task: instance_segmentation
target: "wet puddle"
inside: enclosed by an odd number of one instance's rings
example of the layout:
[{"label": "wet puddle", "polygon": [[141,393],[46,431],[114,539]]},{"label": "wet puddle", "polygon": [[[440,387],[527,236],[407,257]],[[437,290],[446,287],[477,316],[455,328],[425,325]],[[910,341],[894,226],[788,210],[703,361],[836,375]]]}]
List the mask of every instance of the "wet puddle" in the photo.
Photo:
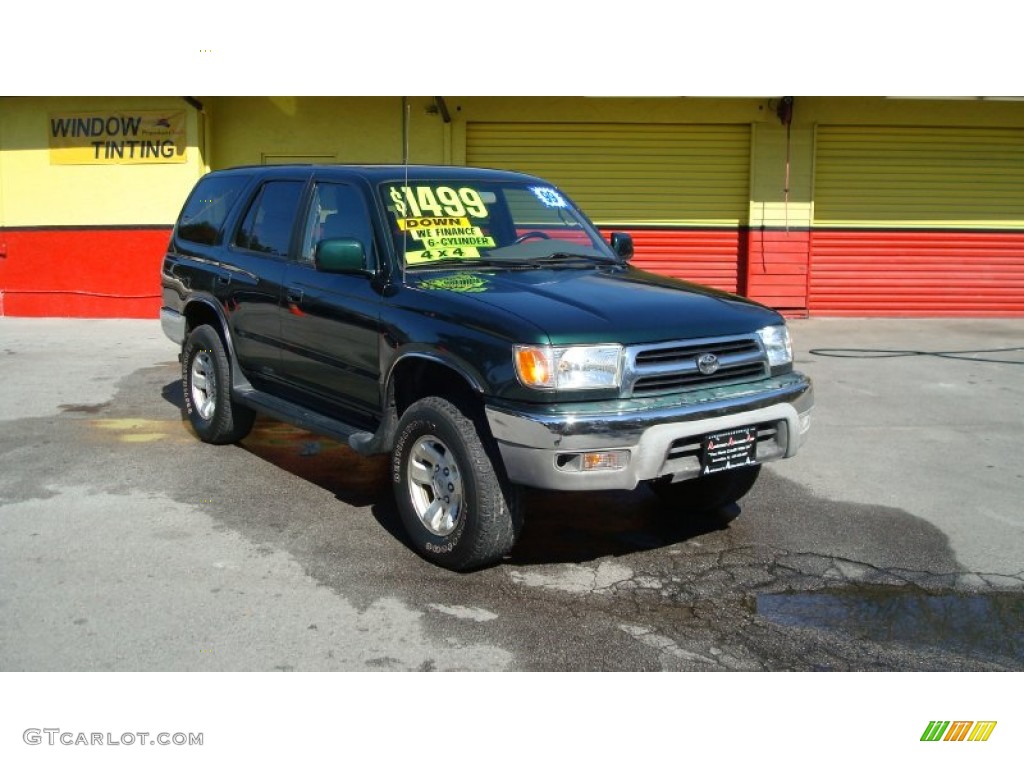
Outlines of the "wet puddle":
[{"label": "wet puddle", "polygon": [[388,460],[383,456],[364,457],[338,442],[291,425],[261,416],[257,418],[253,431],[240,444],[249,452],[305,480],[316,484],[352,504],[363,506],[391,493],[387,472]]},{"label": "wet puddle", "polygon": [[796,594],[764,594],[757,597],[757,613],[768,620],[786,626],[838,630],[860,640],[932,647],[982,659],[1013,659],[1019,663],[1024,661],[1024,594],[1009,593],[971,594],[930,594],[899,589],[855,589]]}]

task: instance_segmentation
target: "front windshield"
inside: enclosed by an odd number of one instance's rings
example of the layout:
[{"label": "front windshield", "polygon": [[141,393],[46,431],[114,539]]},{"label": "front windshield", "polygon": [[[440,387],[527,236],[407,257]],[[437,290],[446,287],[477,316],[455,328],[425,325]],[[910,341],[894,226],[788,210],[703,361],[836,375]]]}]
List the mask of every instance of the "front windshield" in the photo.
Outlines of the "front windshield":
[{"label": "front windshield", "polygon": [[560,192],[550,186],[539,183],[466,181],[450,179],[397,181],[380,185],[383,202],[388,212],[390,234],[397,254],[410,269],[458,263],[489,265],[571,258],[614,262],[616,257],[594,229]]}]

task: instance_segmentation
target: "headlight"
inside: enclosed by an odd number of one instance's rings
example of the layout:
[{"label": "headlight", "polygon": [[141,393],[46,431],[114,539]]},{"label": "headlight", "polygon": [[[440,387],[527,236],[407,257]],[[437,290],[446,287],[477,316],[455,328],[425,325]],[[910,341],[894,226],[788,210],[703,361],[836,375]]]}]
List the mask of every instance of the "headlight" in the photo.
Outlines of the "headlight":
[{"label": "headlight", "polygon": [[757,332],[766,351],[768,357],[769,365],[773,368],[780,366],[791,364],[793,359],[791,340],[788,329],[784,324],[762,328]]},{"label": "headlight", "polygon": [[621,372],[622,346],[617,344],[586,346],[515,346],[514,351],[515,365],[518,377],[524,385],[532,388],[554,390],[569,390],[615,388],[619,386]]}]

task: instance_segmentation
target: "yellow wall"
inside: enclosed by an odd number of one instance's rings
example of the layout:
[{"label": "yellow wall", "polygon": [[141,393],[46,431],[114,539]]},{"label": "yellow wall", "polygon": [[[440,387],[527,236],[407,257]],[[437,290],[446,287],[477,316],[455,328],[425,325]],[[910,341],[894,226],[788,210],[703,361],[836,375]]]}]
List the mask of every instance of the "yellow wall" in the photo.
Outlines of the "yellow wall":
[{"label": "yellow wall", "polygon": [[956,100],[841,97],[796,97],[789,141],[790,178],[788,207],[784,201],[786,154],[786,129],[773,113],[774,102],[770,103],[765,118],[756,126],[752,163],[751,226],[781,227],[787,223],[791,227],[809,227],[814,220],[814,180],[816,156],[816,134],[819,126],[839,126],[985,127],[1024,128],[1024,101]]},{"label": "yellow wall", "polygon": [[[401,97],[211,97],[202,99],[210,116],[213,135],[210,144],[211,168],[274,162],[401,163],[403,158],[403,110]],[[409,97],[409,158],[412,163],[444,163],[446,158],[446,133],[441,116],[428,111],[434,100],[428,97]]]},{"label": "yellow wall", "polygon": [[813,158],[814,154],[814,131],[812,127],[794,122],[788,134],[784,126],[777,119],[756,124],[753,136],[749,224],[753,227],[765,226],[771,228],[808,228],[812,219]]},{"label": "yellow wall", "polygon": [[616,123],[688,123],[751,124],[764,119],[764,100],[750,99],[660,98],[511,97],[446,97],[453,120],[452,127],[453,144],[452,149],[453,163],[465,163],[465,126],[467,122],[553,122],[562,123],[585,122]]},{"label": "yellow wall", "polygon": [[616,123],[470,122],[467,126],[467,164],[520,171],[551,180],[570,195],[599,226],[689,225],[736,228],[748,219],[751,126],[744,124]]},{"label": "yellow wall", "polygon": [[1009,101],[966,99],[935,99],[859,97],[797,97],[795,109],[795,123],[805,124],[978,126],[983,127],[1024,127],[1024,101]]},{"label": "yellow wall", "polygon": [[[177,97],[74,97],[20,98],[0,97],[0,226],[119,224],[171,224],[194,181],[207,169],[287,160],[362,163],[398,163],[402,161],[403,110],[401,97],[199,97],[206,109],[205,117]],[[786,130],[775,114],[775,98],[692,98],[468,97],[449,96],[445,98],[452,120],[445,125],[431,97],[409,97],[409,158],[412,163],[466,163],[466,123],[513,122],[748,125],[752,127],[749,218],[739,224],[804,228],[813,221],[815,132],[818,125],[870,125],[1024,127],[1024,102],[822,97],[796,97],[789,147],[789,197],[785,202]],[[187,163],[171,165],[95,166],[51,165],[49,156],[47,115],[56,112],[98,112],[123,109],[185,109],[187,116]]]},{"label": "yellow wall", "polygon": [[[201,153],[200,128],[196,110],[177,97],[2,97],[0,101],[0,226],[15,227],[54,225],[172,225],[190,189],[204,170]],[[126,110],[164,110],[183,110],[186,114],[186,159],[185,163],[118,165],[51,165],[49,141],[49,116],[54,113],[98,113]]]},{"label": "yellow wall", "polygon": [[820,126],[816,135],[815,224],[830,226],[880,228],[925,228],[1024,229],[1024,128],[961,126],[926,127],[906,126]]},{"label": "yellow wall", "polygon": [[847,97],[797,97],[794,104],[793,120],[788,139],[789,170],[788,201],[786,193],[787,130],[775,113],[778,98],[708,98],[446,97],[453,117],[451,154],[455,163],[466,162],[466,122],[652,123],[709,124],[748,124],[753,127],[751,157],[749,221],[743,222],[753,226],[807,228],[813,220],[815,134],[817,125],[905,125],[909,126],[1024,127],[1024,101],[903,99]]}]

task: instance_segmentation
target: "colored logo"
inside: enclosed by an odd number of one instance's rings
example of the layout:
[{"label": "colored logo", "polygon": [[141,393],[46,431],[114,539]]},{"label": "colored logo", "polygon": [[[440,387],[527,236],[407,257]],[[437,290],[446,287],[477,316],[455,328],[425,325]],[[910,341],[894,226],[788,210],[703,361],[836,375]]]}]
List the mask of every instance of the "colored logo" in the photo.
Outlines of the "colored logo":
[{"label": "colored logo", "polygon": [[719,359],[713,354],[708,353],[699,357],[697,361],[697,365],[700,372],[705,375],[709,375],[713,374],[719,369],[720,365]]},{"label": "colored logo", "polygon": [[441,290],[465,293],[486,292],[489,288],[487,281],[470,273],[458,273],[453,275],[425,280],[420,283],[420,287],[429,290]]},{"label": "colored logo", "polygon": [[925,741],[988,741],[998,721],[930,721],[920,740]]}]

